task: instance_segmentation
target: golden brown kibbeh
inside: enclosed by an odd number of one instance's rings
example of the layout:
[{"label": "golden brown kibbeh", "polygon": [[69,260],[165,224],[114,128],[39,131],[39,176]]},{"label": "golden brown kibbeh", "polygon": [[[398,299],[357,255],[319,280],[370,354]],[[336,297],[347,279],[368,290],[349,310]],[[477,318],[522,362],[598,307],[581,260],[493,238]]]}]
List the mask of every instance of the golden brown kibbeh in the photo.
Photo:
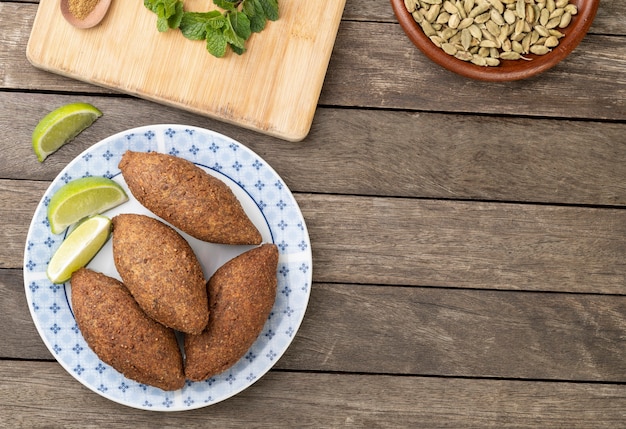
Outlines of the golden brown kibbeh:
[{"label": "golden brown kibbeh", "polygon": [[86,342],[101,360],[110,365],[125,376],[138,382],[169,391],[182,388],[185,382],[183,370],[183,358],[173,330],[167,328],[148,317],[141,309],[123,284],[115,279],[82,267],[71,276],[71,295],[72,305],[77,324]]},{"label": "golden brown kibbeh", "polygon": [[199,335],[185,335],[184,345],[185,357],[185,375],[189,380],[200,381],[222,372],[237,362],[248,350],[261,332],[275,301],[277,282],[276,272],[278,263],[278,250],[275,244],[264,244],[232,259],[219,268],[207,283],[210,307],[210,319],[206,329]]},{"label": "golden brown kibbeh", "polygon": [[187,160],[170,155],[154,152],[138,152],[128,151],[122,156],[119,167],[131,192],[138,201],[155,214],[181,230],[198,239],[209,242],[224,244],[260,244],[262,240],[261,234],[248,217],[236,196],[226,184]]},{"label": "golden brown kibbeh", "polygon": [[208,306],[206,284],[202,268],[191,246],[176,230],[157,219],[139,214],[121,214],[113,217],[113,256],[115,265],[124,283],[140,306],[149,316],[168,327],[187,333],[199,333],[205,328],[208,321]]}]

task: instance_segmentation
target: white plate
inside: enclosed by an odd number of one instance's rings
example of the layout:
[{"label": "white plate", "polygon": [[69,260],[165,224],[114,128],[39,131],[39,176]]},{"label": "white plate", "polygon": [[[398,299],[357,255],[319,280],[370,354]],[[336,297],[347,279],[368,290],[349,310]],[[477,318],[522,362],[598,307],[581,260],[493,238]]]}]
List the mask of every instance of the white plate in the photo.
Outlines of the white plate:
[{"label": "white plate", "polygon": [[[23,269],[26,296],[31,314],[40,336],[57,361],[76,379],[93,391],[111,400],[135,408],[160,411],[177,411],[199,408],[222,401],[249,387],[274,365],[291,343],[303,319],[309,298],[312,276],[312,256],[306,225],[295,199],[280,177],[263,159],[241,144],[220,134],[199,128],[179,125],[153,125],[129,130],[109,137],[89,148],[65,167],[49,187],[36,210],[28,232]],[[45,273],[50,258],[64,238],[64,234],[54,235],[50,230],[46,212],[51,195],[68,181],[87,176],[106,176],[118,182],[128,190],[117,165],[125,150],[162,152],[185,158],[226,182],[239,198],[244,208],[261,233],[264,241],[276,243],[279,251],[277,298],[271,313],[259,337],[243,358],[228,370],[203,382],[188,382],[178,391],[168,392],[130,380],[99,359],[87,345],[77,327],[70,304],[71,284],[55,285],[48,280]],[[181,232],[195,250],[207,278],[222,264],[250,247],[211,244],[199,241]],[[113,263],[110,240],[88,267],[120,279]],[[143,213],[155,216],[137,202],[129,191],[130,201],[104,214],[111,217],[118,213]]]}]

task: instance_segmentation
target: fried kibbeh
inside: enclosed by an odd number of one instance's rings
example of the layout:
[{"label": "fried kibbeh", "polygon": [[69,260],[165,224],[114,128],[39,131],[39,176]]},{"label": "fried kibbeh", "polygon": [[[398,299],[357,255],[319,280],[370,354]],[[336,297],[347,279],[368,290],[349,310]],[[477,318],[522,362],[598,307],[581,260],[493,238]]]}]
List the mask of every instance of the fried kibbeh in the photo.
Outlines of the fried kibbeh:
[{"label": "fried kibbeh", "polygon": [[205,328],[208,321],[208,307],[206,281],[200,264],[193,250],[186,240],[174,229],[156,218],[139,214],[120,214],[112,218],[113,228],[113,257],[116,268],[126,287],[146,314],[166,326],[185,333],[199,333]]},{"label": "fried kibbeh", "polygon": [[168,391],[181,389],[185,382],[183,370],[183,358],[174,331],[153,320],[143,312],[124,285],[116,279],[86,268],[82,268],[72,274],[71,281],[71,301],[77,324],[86,342],[99,358],[130,379]]},{"label": "fried kibbeh", "polygon": [[184,345],[185,359],[185,375],[189,380],[200,381],[222,372],[236,363],[248,350],[261,332],[275,301],[277,282],[278,248],[273,244],[263,244],[232,259],[219,268],[210,279],[207,286],[210,306],[210,318],[206,329],[200,335],[185,335]]},{"label": "fried kibbeh", "polygon": [[127,151],[122,156],[119,167],[131,192],[140,203],[158,216],[181,230],[198,239],[212,243],[250,245],[262,243],[261,234],[246,214],[240,202],[230,188],[225,183],[209,174],[191,162],[175,156],[154,152],[139,152]]}]

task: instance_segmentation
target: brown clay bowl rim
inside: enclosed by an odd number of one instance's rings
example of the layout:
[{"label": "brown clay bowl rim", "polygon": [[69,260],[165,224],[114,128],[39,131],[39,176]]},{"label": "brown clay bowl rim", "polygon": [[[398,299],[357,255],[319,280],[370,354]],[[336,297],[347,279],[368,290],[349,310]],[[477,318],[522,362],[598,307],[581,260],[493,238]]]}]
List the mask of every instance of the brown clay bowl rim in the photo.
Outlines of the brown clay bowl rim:
[{"label": "brown clay bowl rim", "polygon": [[405,7],[404,0],[390,0],[395,15],[399,23],[413,44],[419,49],[430,59],[441,66],[460,75],[482,81],[510,81],[523,79],[531,77],[550,69],[569,55],[578,45],[585,36],[595,17],[599,4],[599,0],[569,0],[578,7],[578,14],[573,16],[570,24],[565,29],[558,29],[566,36],[560,39],[560,44],[546,55],[540,56],[529,54],[524,56],[532,60],[502,60],[500,65],[496,67],[485,67],[466,62],[449,55],[432,43],[419,26]]}]

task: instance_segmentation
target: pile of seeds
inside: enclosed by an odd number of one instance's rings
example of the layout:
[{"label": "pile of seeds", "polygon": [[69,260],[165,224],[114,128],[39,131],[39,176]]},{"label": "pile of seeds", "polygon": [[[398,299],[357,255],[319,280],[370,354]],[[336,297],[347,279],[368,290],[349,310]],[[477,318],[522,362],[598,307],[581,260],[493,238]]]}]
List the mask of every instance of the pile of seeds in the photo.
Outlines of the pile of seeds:
[{"label": "pile of seeds", "polygon": [[558,30],[568,26],[572,18],[578,11],[577,6],[566,0],[404,0],[406,8],[434,44],[450,55],[464,61],[468,61],[480,66],[498,66],[501,60],[531,59],[524,54],[545,55],[559,44],[559,39],[565,36]]}]

